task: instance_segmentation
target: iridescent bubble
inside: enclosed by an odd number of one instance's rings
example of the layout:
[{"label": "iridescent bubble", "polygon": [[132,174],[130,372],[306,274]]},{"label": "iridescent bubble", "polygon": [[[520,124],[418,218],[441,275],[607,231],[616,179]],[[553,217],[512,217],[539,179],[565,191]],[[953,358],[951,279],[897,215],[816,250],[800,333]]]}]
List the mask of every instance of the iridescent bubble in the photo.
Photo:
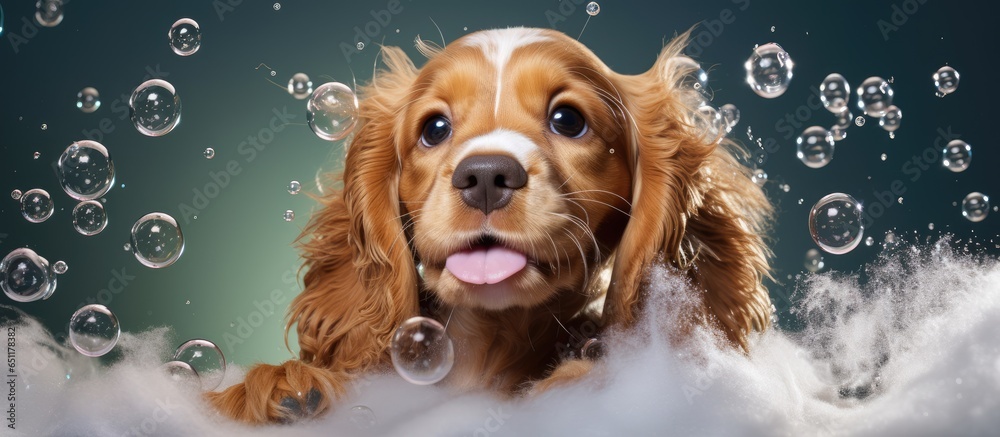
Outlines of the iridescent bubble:
[{"label": "iridescent bubble", "polygon": [[11,193],[11,198],[14,200],[20,200],[23,194],[20,189],[14,189]]},{"label": "iridescent bubble", "polygon": [[29,302],[48,298],[54,293],[57,283],[55,272],[51,268],[47,260],[28,248],[20,248],[12,251],[0,261],[0,287],[9,298],[18,302]]},{"label": "iridescent bubble", "polygon": [[100,202],[93,200],[88,200],[77,204],[72,211],[73,223],[75,230],[79,233],[86,236],[92,236],[100,233],[104,230],[108,223],[108,217],[104,208]]},{"label": "iridescent bubble", "polygon": [[850,98],[850,91],[849,84],[843,76],[837,73],[832,73],[826,77],[820,86],[820,98],[825,108],[835,114],[840,114],[847,109],[848,102]]},{"label": "iridescent bubble", "polygon": [[960,75],[955,69],[949,66],[943,66],[933,74],[932,78],[933,78],[937,96],[942,97],[955,91],[956,91],[959,83]]},{"label": "iridescent bubble", "polygon": [[189,18],[183,18],[178,20],[173,24],[168,32],[168,40],[172,49],[177,55],[184,56],[189,56],[195,53],[199,50],[201,42],[201,35],[200,28],[197,22]]},{"label": "iridescent bubble", "polygon": [[40,0],[36,2],[36,9],[35,18],[38,23],[45,27],[54,27],[61,23],[64,17],[63,12],[63,0]]},{"label": "iridescent bubble", "polygon": [[206,148],[203,152],[203,156],[207,159],[213,159],[215,156],[215,152],[214,148],[208,147],[210,148]]},{"label": "iridescent bubble", "polygon": [[767,173],[763,169],[755,169],[751,177],[752,181],[759,186],[763,186],[766,182],[768,178]]},{"label": "iridescent bubble", "polygon": [[286,210],[283,214],[283,217],[284,221],[289,222],[293,221],[295,217],[294,211],[290,210]]},{"label": "iridescent bubble", "polygon": [[890,105],[885,111],[885,113],[880,117],[879,124],[885,131],[892,132],[896,131],[899,127],[901,122],[902,116],[901,110],[896,105]]},{"label": "iridescent bubble", "polygon": [[589,2],[586,6],[585,10],[587,14],[591,16],[595,16],[599,14],[600,10],[600,5],[596,2]]},{"label": "iridescent bubble", "polygon": [[47,191],[35,188],[28,191],[23,194],[20,199],[22,216],[31,223],[41,223],[47,220],[54,213],[54,203],[51,197]]},{"label": "iridescent bubble", "polygon": [[962,213],[965,218],[972,222],[979,222],[985,219],[989,212],[989,197],[979,192],[972,192],[965,197],[962,203]]},{"label": "iridescent bubble", "polygon": [[818,250],[813,248],[808,250],[805,255],[804,266],[808,271],[813,272],[817,272],[821,270],[825,267],[824,259],[822,253]]},{"label": "iridescent bubble", "polygon": [[93,113],[99,108],[101,104],[99,93],[94,87],[87,87],[78,92],[76,105],[78,109],[85,113]]},{"label": "iridescent bubble", "polygon": [[731,131],[738,123],[740,120],[740,112],[738,108],[734,105],[730,103],[722,106],[719,111],[725,124],[727,133]]},{"label": "iridescent bubble", "polygon": [[454,351],[452,342],[445,332],[444,327],[435,320],[417,316],[409,319],[402,323],[393,336],[391,344],[391,359],[398,374],[404,379],[414,384],[423,385],[433,384],[443,379],[450,371],[454,362]]},{"label": "iridescent bubble", "polygon": [[290,194],[294,195],[299,193],[301,189],[301,185],[300,182],[292,180],[288,185],[287,189]]},{"label": "iridescent bubble", "polygon": [[358,115],[358,103],[355,93],[343,83],[331,82],[320,85],[313,93],[307,104],[307,121],[310,127],[319,138],[329,141],[336,141],[341,140],[348,136],[355,127]]},{"label": "iridescent bubble", "polygon": [[129,100],[130,117],[137,130],[144,135],[153,137],[165,135],[170,132],[179,124],[181,117],[181,101],[173,85],[163,80],[157,79],[152,79],[143,83],[135,89]]},{"label": "iridescent bubble", "polygon": [[842,254],[850,252],[862,241],[864,228],[861,205],[851,196],[843,193],[833,193],[822,198],[812,207],[809,217],[809,229],[814,242],[824,251],[834,254]]},{"label": "iridescent bubble", "polygon": [[949,142],[944,148],[942,152],[942,165],[953,172],[961,172],[967,169],[971,163],[972,153],[971,146],[964,141],[955,139]]},{"label": "iridescent bubble", "polygon": [[746,79],[752,90],[761,97],[774,98],[784,94],[792,78],[794,64],[787,52],[774,42],[755,47],[752,54],[745,63]]},{"label": "iridescent bubble", "polygon": [[860,127],[864,125],[866,120],[865,119],[863,116],[860,115],[855,118],[855,125],[859,127]]},{"label": "iridescent bubble", "polygon": [[68,270],[68,266],[64,261],[60,260],[54,263],[52,267],[55,274],[65,274]]},{"label": "iridescent bubble", "polygon": [[360,429],[369,429],[373,427],[377,424],[377,419],[373,411],[366,406],[359,405],[351,408],[350,415],[350,420],[354,425]]},{"label": "iridescent bubble", "polygon": [[70,342],[77,351],[84,355],[91,357],[98,357],[104,355],[114,348],[120,336],[120,326],[117,318],[105,305],[91,304],[78,309],[70,318],[69,329]]},{"label": "iridescent bubble", "polygon": [[77,200],[90,200],[98,198],[106,194],[114,186],[115,174],[115,168],[112,160],[106,148],[98,142],[87,140],[82,140],[73,143],[62,153],[58,161],[56,170],[61,186],[68,195]]},{"label": "iridescent bubble", "polygon": [[804,130],[802,134],[796,139],[797,149],[796,156],[807,166],[811,168],[820,168],[826,166],[832,160],[835,146],[833,135],[825,129],[819,126],[813,126]]},{"label": "iridescent bubble", "polygon": [[308,98],[313,92],[313,84],[310,78],[305,73],[296,73],[289,81],[287,87],[288,92],[295,98],[300,100]]},{"label": "iridescent bubble", "polygon": [[173,356],[172,360],[187,363],[194,370],[200,378],[202,390],[212,391],[219,386],[223,380],[226,369],[226,360],[221,350],[212,341],[201,339],[192,339],[179,346]]},{"label": "iridescent bubble", "polygon": [[160,367],[161,370],[171,382],[179,386],[182,390],[191,391],[195,391],[201,389],[201,382],[198,373],[188,363],[180,361],[169,361]]},{"label": "iridescent bubble", "polygon": [[858,87],[856,91],[858,98],[858,107],[866,115],[874,117],[882,117],[892,103],[893,97],[893,90],[890,84],[881,77],[874,76],[868,78]]},{"label": "iridescent bubble", "polygon": [[131,232],[131,249],[136,259],[142,264],[151,268],[163,268],[171,265],[179,259],[184,249],[184,239],[180,228],[175,219],[164,213],[155,212],[147,214],[134,223]]}]

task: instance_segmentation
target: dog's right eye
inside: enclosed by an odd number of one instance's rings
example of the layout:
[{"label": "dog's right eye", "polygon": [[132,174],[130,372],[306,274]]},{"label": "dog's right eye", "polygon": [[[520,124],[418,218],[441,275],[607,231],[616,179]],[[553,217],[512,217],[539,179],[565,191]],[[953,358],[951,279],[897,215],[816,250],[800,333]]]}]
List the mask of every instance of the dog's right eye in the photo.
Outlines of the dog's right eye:
[{"label": "dog's right eye", "polygon": [[450,136],[452,131],[450,121],[442,115],[437,115],[432,117],[425,123],[421,139],[424,146],[429,147],[433,147],[444,141]]}]

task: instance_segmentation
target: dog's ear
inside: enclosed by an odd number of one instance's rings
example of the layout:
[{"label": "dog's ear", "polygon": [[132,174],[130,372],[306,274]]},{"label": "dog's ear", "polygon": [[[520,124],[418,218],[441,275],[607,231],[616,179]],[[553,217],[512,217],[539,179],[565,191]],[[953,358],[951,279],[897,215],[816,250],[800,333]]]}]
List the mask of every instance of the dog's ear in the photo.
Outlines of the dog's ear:
[{"label": "dog's ear", "polygon": [[387,70],[379,72],[372,84],[362,90],[357,131],[345,159],[342,190],[328,193],[321,201],[321,209],[315,213],[303,233],[304,269],[304,290],[291,304],[286,332],[296,325],[301,359],[316,366],[349,371],[359,370],[384,362],[391,337],[400,323],[418,313],[418,294],[416,269],[403,232],[398,194],[400,163],[396,148],[397,108],[402,105],[417,75],[417,69],[401,49],[385,47],[381,51]]},{"label": "dog's ear", "polygon": [[654,262],[664,262],[686,271],[696,285],[703,289],[706,313],[691,317],[706,317],[720,326],[730,340],[744,349],[749,331],[768,327],[771,302],[761,282],[767,273],[769,252],[762,238],[772,209],[761,188],[751,181],[748,168],[738,163],[732,153],[740,151],[731,141],[721,139],[721,133],[704,128],[711,123],[697,112],[699,90],[681,85],[685,77],[693,72],[689,63],[679,61],[688,35],[681,35],[663,49],[652,69],[636,76],[614,76],[629,118],[627,140],[633,180],[630,218],[616,252],[611,284],[605,303],[605,323],[628,325],[635,321],[642,306],[642,291],[647,268]]}]

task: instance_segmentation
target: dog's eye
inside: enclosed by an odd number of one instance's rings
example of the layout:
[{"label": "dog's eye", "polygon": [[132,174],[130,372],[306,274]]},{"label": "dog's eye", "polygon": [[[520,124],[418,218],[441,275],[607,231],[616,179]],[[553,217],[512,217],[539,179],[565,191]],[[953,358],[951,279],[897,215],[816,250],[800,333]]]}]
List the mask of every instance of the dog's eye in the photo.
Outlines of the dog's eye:
[{"label": "dog's eye", "polygon": [[587,124],[583,117],[576,109],[566,106],[562,106],[555,109],[552,113],[549,120],[550,128],[554,133],[572,138],[578,138],[584,134],[587,130]]},{"label": "dog's eye", "polygon": [[437,145],[444,141],[450,136],[452,131],[451,125],[448,119],[441,115],[437,115],[432,117],[425,123],[421,139],[424,145],[428,147],[432,147]]}]

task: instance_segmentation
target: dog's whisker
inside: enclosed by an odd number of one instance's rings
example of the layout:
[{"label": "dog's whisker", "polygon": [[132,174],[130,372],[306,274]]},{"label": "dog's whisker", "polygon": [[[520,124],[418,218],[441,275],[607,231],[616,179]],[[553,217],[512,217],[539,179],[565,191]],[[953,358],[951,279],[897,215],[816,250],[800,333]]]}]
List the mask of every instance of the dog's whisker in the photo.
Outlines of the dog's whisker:
[{"label": "dog's whisker", "polygon": [[586,255],[578,239],[570,232],[566,229],[562,229],[577,247],[579,251],[581,256],[581,260],[584,265],[584,276],[586,277],[589,273],[589,268]]},{"label": "dog's whisker", "polygon": [[444,326],[444,332],[447,333],[447,329],[449,325],[453,315],[456,307],[453,306],[448,318]]},{"label": "dog's whisker", "polygon": [[630,213],[627,212],[606,202],[594,199],[582,198],[572,197],[574,198],[566,197],[566,200],[573,201],[586,201],[598,203],[609,207],[621,213],[626,216],[631,217]]},{"label": "dog's whisker", "polygon": [[567,196],[576,194],[592,192],[609,194],[616,197],[626,203],[630,207],[632,207],[632,203],[620,195],[617,194],[610,191],[604,190],[599,190],[593,189],[595,190],[580,190],[572,192],[565,193],[559,195]]}]

